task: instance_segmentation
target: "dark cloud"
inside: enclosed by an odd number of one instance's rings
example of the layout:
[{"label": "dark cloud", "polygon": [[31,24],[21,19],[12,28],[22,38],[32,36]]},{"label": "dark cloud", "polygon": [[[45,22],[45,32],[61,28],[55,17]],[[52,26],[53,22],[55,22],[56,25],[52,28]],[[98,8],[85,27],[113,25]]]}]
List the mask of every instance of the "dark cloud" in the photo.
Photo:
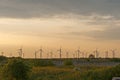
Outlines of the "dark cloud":
[{"label": "dark cloud", "polygon": [[112,15],[118,17],[120,16],[119,14],[120,12],[120,1],[118,0],[0,0],[0,17],[6,17],[23,18],[40,17],[45,17],[57,15],[63,14],[64,15],[71,13],[74,14],[90,15],[92,13],[106,14],[107,16],[107,14]]},{"label": "dark cloud", "polygon": [[109,0],[107,1],[113,4],[113,3],[117,4],[115,3],[119,4],[120,2],[120,0]]},{"label": "dark cloud", "polygon": [[[81,32],[72,32],[68,34],[73,35],[79,36],[82,35],[92,37],[98,39],[105,39],[110,40],[114,39],[116,40],[120,40],[120,36],[117,34],[120,34],[120,27],[118,26],[111,26],[109,25],[116,24],[113,22],[118,20],[115,18],[119,18],[120,16],[120,0],[0,0],[0,17],[4,17],[19,18],[25,18],[42,17],[49,17],[57,15],[62,15],[60,14],[67,16],[67,15],[72,13],[73,15],[85,15],[89,20],[91,14],[95,13],[100,15],[93,16],[95,17],[91,20],[92,21],[87,23],[90,25],[105,25],[109,26],[103,31],[97,31]],[[8,29],[10,30],[7,31],[14,31],[10,29],[9,28],[5,28],[5,30]],[[108,15],[108,18],[106,18],[106,15]],[[4,28],[1,29],[2,31]],[[32,29],[29,30],[32,31]],[[21,31],[24,29],[20,30]],[[78,16],[74,16],[76,17]],[[17,28],[16,30],[18,30]],[[79,16],[78,17],[79,19]],[[109,17],[110,16],[112,17]],[[36,30],[35,31],[36,33]]]}]

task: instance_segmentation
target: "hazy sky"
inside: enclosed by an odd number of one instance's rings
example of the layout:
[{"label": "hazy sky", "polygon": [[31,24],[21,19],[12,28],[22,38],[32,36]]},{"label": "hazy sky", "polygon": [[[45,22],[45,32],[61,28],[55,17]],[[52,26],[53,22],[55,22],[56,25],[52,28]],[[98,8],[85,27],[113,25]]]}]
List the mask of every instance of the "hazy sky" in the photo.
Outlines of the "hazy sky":
[{"label": "hazy sky", "polygon": [[9,53],[14,53],[14,55],[17,55],[17,49],[22,46],[23,46],[25,52],[27,56],[31,57],[36,49],[40,48],[41,46],[45,48],[46,49],[56,49],[60,47],[61,46],[63,47],[65,51],[68,50],[76,50],[79,46],[82,50],[86,50],[91,51],[97,48],[101,50],[99,51],[104,51],[110,49],[114,49],[116,48],[119,53],[120,45],[120,0],[0,0],[0,51],[4,51],[7,56],[11,54]]}]

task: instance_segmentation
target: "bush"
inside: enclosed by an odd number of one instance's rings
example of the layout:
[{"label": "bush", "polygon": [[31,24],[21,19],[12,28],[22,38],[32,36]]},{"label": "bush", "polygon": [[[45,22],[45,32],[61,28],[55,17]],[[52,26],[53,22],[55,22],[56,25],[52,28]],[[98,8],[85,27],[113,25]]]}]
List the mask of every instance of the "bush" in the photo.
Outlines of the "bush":
[{"label": "bush", "polygon": [[73,64],[72,60],[65,60],[64,63],[65,66],[73,65]]},{"label": "bush", "polygon": [[0,62],[6,60],[8,59],[4,56],[0,56]]},{"label": "bush", "polygon": [[5,66],[4,64],[3,71],[3,79],[6,80],[28,80],[28,73],[30,70],[29,66],[28,66],[24,63],[22,59],[14,59],[10,60]]},{"label": "bush", "polygon": [[104,69],[100,69],[88,71],[89,72],[83,73],[82,77],[81,75],[81,80],[112,80],[112,77],[119,77],[120,75],[120,65],[118,65],[118,66],[110,68],[105,69],[107,68]]},{"label": "bush", "polygon": [[109,60],[115,62],[120,62],[120,59],[118,58],[113,58]]},{"label": "bush", "polygon": [[0,56],[0,66],[5,64],[7,61],[7,57],[3,56]]}]

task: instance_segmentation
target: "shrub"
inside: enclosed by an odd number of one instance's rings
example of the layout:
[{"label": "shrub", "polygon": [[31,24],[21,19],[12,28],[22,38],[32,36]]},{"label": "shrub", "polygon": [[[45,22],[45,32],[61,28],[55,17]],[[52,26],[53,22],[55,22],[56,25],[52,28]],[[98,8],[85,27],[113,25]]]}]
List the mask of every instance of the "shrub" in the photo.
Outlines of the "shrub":
[{"label": "shrub", "polygon": [[64,63],[65,66],[73,65],[73,64],[72,60],[65,60]]},{"label": "shrub", "polygon": [[116,77],[120,76],[120,65],[119,65],[115,67],[102,69],[92,70],[82,74],[85,74],[81,76],[81,80],[112,80],[112,77]]},{"label": "shrub", "polygon": [[0,65],[4,65],[7,61],[7,57],[3,56],[0,56]]},{"label": "shrub", "polygon": [[28,80],[28,73],[30,70],[29,66],[26,65],[22,60],[23,59],[14,59],[10,60],[5,66],[4,64],[3,71],[3,76],[4,80]]},{"label": "shrub", "polygon": [[109,60],[115,62],[120,62],[120,59],[118,58],[113,58]]},{"label": "shrub", "polygon": [[0,56],[0,62],[6,60],[8,59],[4,56]]}]

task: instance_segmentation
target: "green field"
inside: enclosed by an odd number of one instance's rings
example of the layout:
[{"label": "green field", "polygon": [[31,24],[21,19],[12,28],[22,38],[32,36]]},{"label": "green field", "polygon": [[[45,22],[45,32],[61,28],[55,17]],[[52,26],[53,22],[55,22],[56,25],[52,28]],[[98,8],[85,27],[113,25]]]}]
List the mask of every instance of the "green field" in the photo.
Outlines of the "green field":
[{"label": "green field", "polygon": [[[0,80],[112,80],[112,76],[113,77],[117,76],[116,77],[120,76],[120,59],[86,59],[52,59],[31,59],[13,58],[8,58],[1,56],[0,59]],[[24,65],[26,66],[23,66]],[[24,74],[25,73],[27,74]]]}]

